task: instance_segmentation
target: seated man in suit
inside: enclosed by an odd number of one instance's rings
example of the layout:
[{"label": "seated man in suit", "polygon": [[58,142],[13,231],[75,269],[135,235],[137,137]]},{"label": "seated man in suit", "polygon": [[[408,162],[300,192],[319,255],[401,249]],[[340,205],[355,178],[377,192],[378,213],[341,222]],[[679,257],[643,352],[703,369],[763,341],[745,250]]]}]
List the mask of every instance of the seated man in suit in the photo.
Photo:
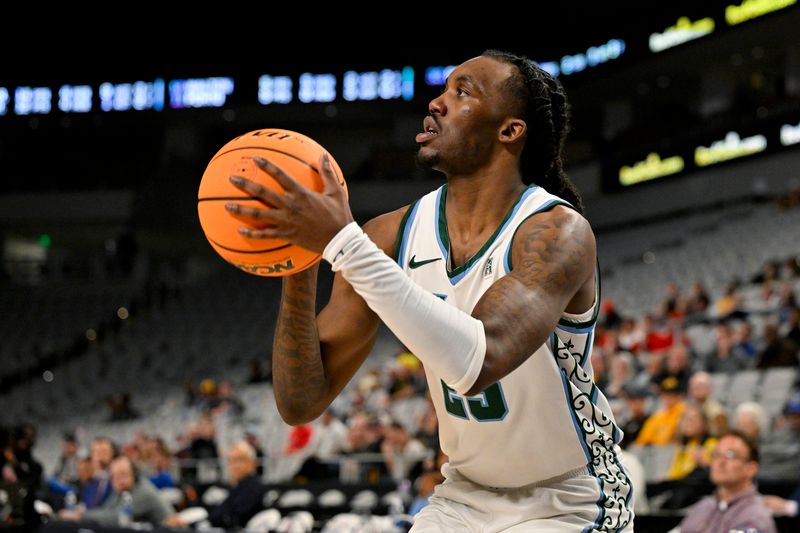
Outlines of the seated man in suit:
[{"label": "seated man in suit", "polygon": [[[213,526],[227,528],[244,527],[252,516],[263,508],[262,502],[266,489],[257,474],[257,457],[254,448],[244,440],[234,444],[226,454],[231,488],[229,495],[221,504],[210,512],[208,519]],[[174,514],[168,517],[165,522],[168,526],[179,527],[188,526],[179,516]]]},{"label": "seated man in suit", "polygon": [[166,502],[158,491],[146,477],[140,476],[135,465],[128,457],[120,456],[111,462],[110,469],[113,492],[101,507],[84,511],[79,508],[74,510],[64,510],[59,513],[62,519],[70,520],[95,522],[105,526],[120,525],[121,518],[124,514],[124,508],[127,504],[126,499],[130,497],[131,514],[125,518],[135,522],[146,522],[152,524],[159,524],[168,516],[174,512],[172,506]]}]

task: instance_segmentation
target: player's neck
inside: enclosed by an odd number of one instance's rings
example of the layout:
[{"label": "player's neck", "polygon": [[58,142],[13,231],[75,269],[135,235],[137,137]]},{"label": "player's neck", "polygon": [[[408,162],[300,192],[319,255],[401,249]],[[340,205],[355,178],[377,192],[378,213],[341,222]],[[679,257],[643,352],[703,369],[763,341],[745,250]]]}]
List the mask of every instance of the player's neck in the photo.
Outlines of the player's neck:
[{"label": "player's neck", "polygon": [[517,169],[500,169],[494,170],[485,168],[473,174],[449,176],[446,197],[446,216],[451,236],[479,234],[488,228],[493,231],[525,188]]},{"label": "player's neck", "polygon": [[471,229],[479,230],[487,225],[495,228],[507,213],[510,206],[514,203],[525,188],[517,168],[488,168],[484,167],[471,174],[451,175],[447,176],[447,204],[446,209],[448,225],[453,229]]}]

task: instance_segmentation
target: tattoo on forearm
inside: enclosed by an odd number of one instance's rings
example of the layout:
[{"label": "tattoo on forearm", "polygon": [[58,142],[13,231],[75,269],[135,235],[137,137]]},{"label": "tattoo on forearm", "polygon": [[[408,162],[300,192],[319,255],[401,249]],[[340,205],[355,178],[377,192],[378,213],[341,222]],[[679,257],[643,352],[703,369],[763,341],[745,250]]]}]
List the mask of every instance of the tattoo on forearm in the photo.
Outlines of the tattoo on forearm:
[{"label": "tattoo on forearm", "polygon": [[273,346],[273,380],[276,399],[280,404],[288,407],[294,412],[304,412],[319,401],[321,392],[326,388],[325,372],[320,354],[320,347],[317,329],[315,309],[316,291],[316,275],[307,279],[297,280],[285,280]]}]

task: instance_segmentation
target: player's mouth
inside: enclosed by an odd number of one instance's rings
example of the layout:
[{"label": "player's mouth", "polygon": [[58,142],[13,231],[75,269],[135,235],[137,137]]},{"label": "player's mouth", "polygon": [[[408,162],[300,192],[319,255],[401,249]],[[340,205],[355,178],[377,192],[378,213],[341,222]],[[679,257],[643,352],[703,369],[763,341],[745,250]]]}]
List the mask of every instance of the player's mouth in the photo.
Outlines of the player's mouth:
[{"label": "player's mouth", "polygon": [[423,143],[427,142],[438,135],[440,132],[432,116],[428,115],[423,122],[423,127],[424,131],[418,134],[415,139],[417,143]]}]

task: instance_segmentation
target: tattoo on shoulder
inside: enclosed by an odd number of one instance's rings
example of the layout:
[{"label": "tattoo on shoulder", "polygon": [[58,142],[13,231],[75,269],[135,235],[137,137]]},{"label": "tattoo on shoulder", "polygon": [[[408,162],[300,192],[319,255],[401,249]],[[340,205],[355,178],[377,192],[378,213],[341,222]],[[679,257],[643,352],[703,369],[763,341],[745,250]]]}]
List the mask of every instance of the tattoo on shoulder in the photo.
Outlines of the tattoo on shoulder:
[{"label": "tattoo on shoulder", "polygon": [[521,268],[517,269],[517,273],[523,280],[533,282],[547,290],[557,291],[575,283],[576,278],[585,276],[586,261],[594,254],[595,245],[593,236],[587,222],[566,209],[555,208],[545,217],[533,217],[526,225],[519,248],[519,264]]}]

